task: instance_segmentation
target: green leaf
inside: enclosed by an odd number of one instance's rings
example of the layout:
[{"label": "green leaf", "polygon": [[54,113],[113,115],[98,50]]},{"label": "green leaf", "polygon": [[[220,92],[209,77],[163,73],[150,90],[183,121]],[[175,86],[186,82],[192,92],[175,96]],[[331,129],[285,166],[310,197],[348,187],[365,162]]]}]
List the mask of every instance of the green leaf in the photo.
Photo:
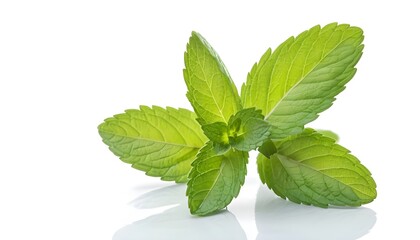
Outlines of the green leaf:
[{"label": "green leaf", "polygon": [[197,215],[206,215],[225,208],[238,194],[241,186],[243,185],[246,173],[246,166],[248,159],[248,153],[239,151],[232,149],[222,155],[216,155],[213,149],[211,142],[208,142],[200,151],[196,159],[193,163],[193,167],[189,175],[188,187],[187,188],[188,202],[191,213]]},{"label": "green leaf", "polygon": [[214,142],[213,143],[213,149],[216,155],[222,155],[226,153],[230,150],[231,150],[231,145],[227,144],[222,144]]},{"label": "green leaf", "polygon": [[306,124],[316,119],[319,113],[329,108],[335,100],[335,96],[345,88],[345,84],[353,77],[356,71],[354,67],[362,55],[363,45],[363,33],[361,29],[344,24],[339,25],[332,23],[322,28],[316,26],[302,33],[297,38],[291,37],[282,44],[273,52],[269,48],[259,62],[255,64],[248,75],[247,82],[242,87],[241,95],[244,108],[255,107],[261,109],[265,119],[273,125],[271,139],[280,139],[301,132]]},{"label": "green leaf", "polygon": [[206,136],[212,141],[217,153],[230,149],[226,146],[229,145],[238,150],[243,151],[248,151],[253,150],[262,145],[265,140],[267,140],[270,134],[270,127],[269,123],[263,120],[263,115],[261,114],[261,110],[255,110],[255,107],[241,110],[229,119],[228,124],[221,122],[217,122],[203,125],[202,128]]},{"label": "green leaf", "polygon": [[316,129],[316,133],[317,132],[323,135],[323,136],[331,138],[335,140],[335,142],[338,142],[339,140],[339,135],[336,133],[332,131],[328,130]]},{"label": "green leaf", "polygon": [[187,96],[202,124],[207,124],[215,122],[227,122],[231,116],[241,109],[240,99],[236,88],[226,68],[218,55],[204,38],[196,32],[192,32],[184,57],[185,64],[184,75],[185,82],[188,89]]},{"label": "green leaf", "polygon": [[226,123],[220,122],[214,122],[216,123],[206,124],[202,126],[202,129],[204,133],[209,139],[210,141],[222,144],[229,144],[228,127]]},{"label": "green leaf", "polygon": [[98,129],[104,143],[108,145],[110,150],[124,162],[131,164],[135,168],[146,172],[147,175],[161,177],[162,180],[181,182],[186,182],[188,174],[191,168],[191,164],[199,150],[207,140],[200,129],[200,125],[195,121],[196,115],[192,112],[186,109],[162,108],[154,106],[151,108],[144,106],[140,106],[140,110],[128,110],[111,118],[106,119],[103,123],[99,125]]},{"label": "green leaf", "polygon": [[261,110],[255,110],[255,108],[248,108],[240,111],[229,119],[229,142],[232,147],[238,150],[243,151],[247,151],[254,150],[258,147],[262,145],[268,138],[270,134],[270,124],[263,120],[263,115],[261,114]]},{"label": "green leaf", "polygon": [[333,139],[324,136],[310,129],[306,129],[301,134],[292,136],[275,143],[277,150],[269,159],[260,153],[257,159],[259,175],[262,181],[279,196],[283,198],[287,198],[293,202],[322,207],[327,207],[328,205],[345,206],[359,206],[373,201],[376,197],[376,185],[368,169],[361,164],[357,158],[350,154],[349,150],[335,143]]},{"label": "green leaf", "polygon": [[258,149],[259,152],[268,158],[269,158],[278,151],[274,143],[271,139],[269,139],[263,143]]}]

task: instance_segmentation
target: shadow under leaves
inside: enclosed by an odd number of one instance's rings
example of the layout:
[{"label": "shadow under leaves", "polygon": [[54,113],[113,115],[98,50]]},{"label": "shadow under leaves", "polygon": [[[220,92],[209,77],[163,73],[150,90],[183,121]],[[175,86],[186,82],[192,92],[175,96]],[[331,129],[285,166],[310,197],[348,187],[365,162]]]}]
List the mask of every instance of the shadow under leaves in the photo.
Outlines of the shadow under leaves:
[{"label": "shadow under leaves", "polygon": [[161,188],[147,193],[140,196],[130,203],[135,207],[141,209],[149,209],[177,204],[176,206],[160,213],[135,222],[120,229],[113,235],[113,240],[164,239],[202,239],[206,240],[223,239],[243,240],[246,239],[246,235],[236,218],[233,214],[228,211],[224,211],[214,215],[205,217],[197,217],[190,215],[185,196],[185,185],[175,185],[167,187]]},{"label": "shadow under leaves", "polygon": [[303,240],[317,240],[321,239],[326,240],[334,240],[338,239],[345,240],[354,240],[368,233],[371,228],[375,225],[376,219],[376,213],[372,210],[364,207],[354,208],[328,208],[326,209],[296,204],[292,202],[281,199],[263,185],[258,191],[255,210],[256,222],[258,233],[257,239],[262,240],[272,239]]}]

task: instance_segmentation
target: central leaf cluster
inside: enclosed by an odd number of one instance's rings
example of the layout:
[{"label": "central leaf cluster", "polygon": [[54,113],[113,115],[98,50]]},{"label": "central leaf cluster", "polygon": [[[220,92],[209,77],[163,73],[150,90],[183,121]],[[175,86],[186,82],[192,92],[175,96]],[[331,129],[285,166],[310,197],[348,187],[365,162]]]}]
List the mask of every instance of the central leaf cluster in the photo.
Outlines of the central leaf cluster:
[{"label": "central leaf cluster", "polygon": [[223,154],[231,148],[241,151],[247,151],[254,150],[263,144],[263,142],[267,140],[270,134],[270,126],[268,122],[264,121],[264,117],[261,113],[261,110],[255,110],[255,107],[241,110],[229,119],[228,123],[218,122],[202,125],[203,132],[213,144],[213,146],[217,154]]}]

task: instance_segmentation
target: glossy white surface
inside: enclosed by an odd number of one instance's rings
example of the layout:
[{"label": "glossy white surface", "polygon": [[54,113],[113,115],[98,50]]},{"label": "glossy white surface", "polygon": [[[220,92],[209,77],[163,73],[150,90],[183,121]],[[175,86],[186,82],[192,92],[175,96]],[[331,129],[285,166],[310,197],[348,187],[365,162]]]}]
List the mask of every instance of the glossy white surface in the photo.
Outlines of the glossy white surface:
[{"label": "glossy white surface", "polygon": [[[231,205],[228,210],[208,217],[193,217],[189,213],[185,198],[185,185],[173,185],[156,189],[141,195],[129,204],[133,207],[141,210],[169,206],[169,208],[160,213],[154,214],[123,227],[116,232],[113,238],[115,240],[138,239],[166,239],[170,238],[179,239],[247,239],[247,236],[260,239],[356,239],[367,234],[376,223],[376,213],[371,209],[365,207],[357,208],[334,208],[324,209],[307,206],[298,205],[278,198],[264,186],[260,186],[256,183],[249,183],[243,191],[243,195],[254,195],[247,201],[242,196]],[[242,212],[250,216],[238,219],[236,215]],[[250,222],[256,225],[245,228],[241,227],[240,221],[246,226]],[[238,204],[242,205],[243,209],[239,208]],[[255,187],[257,190],[255,197]]]},{"label": "glossy white surface", "polygon": [[[383,1],[376,3],[365,1],[206,1],[50,1],[0,1],[0,239],[331,239],[420,239],[417,219],[420,214],[418,186],[419,176],[419,75],[420,38],[418,32],[419,14],[414,1]],[[324,25],[334,21],[360,26],[365,30],[365,49],[355,77],[333,105],[309,126],[316,128],[330,129],[341,135],[340,143],[351,150],[371,171],[378,185],[378,198],[372,203],[357,209],[322,209],[298,205],[279,199],[260,183],[256,170],[254,152],[250,157],[246,182],[238,198],[222,213],[205,218],[191,217],[186,206],[185,185],[176,185],[148,177],[118,160],[101,141],[96,128],[103,119],[130,108],[137,108],[139,104],[191,108],[185,96],[186,90],[182,77],[183,53],[191,31],[196,30],[206,37],[220,55],[238,86],[245,81],[247,73],[268,47],[275,47],[289,37],[318,24]]]}]

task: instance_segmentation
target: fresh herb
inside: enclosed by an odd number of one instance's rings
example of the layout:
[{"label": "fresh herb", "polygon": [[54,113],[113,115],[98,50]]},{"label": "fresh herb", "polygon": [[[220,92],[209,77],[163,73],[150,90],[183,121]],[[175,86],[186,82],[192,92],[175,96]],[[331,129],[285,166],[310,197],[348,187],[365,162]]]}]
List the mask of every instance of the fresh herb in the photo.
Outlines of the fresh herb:
[{"label": "fresh herb", "polygon": [[138,110],[128,110],[104,121],[98,128],[104,142],[114,154],[127,163],[151,176],[156,176],[168,181],[187,182],[187,192],[190,211],[196,215],[206,215],[224,208],[237,196],[245,180],[248,151],[258,149],[260,153],[257,159],[258,169],[261,180],[280,197],[299,203],[321,207],[336,206],[360,206],[376,199],[376,185],[369,171],[345,148],[337,144],[336,135],[328,131],[315,131],[304,126],[316,119],[320,113],[330,107],[335,99],[356,72],[355,66],[362,54],[363,32],[359,27],[333,23],[324,27],[316,26],[296,37],[291,37],[274,50],[268,49],[257,64],[253,66],[243,87],[240,96],[226,68],[217,53],[200,34],[192,32],[185,54],[184,78],[188,89],[187,96],[194,110],[140,106]]}]

